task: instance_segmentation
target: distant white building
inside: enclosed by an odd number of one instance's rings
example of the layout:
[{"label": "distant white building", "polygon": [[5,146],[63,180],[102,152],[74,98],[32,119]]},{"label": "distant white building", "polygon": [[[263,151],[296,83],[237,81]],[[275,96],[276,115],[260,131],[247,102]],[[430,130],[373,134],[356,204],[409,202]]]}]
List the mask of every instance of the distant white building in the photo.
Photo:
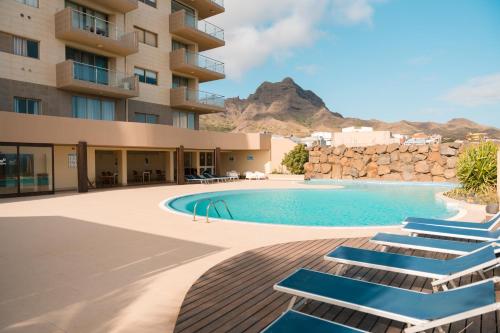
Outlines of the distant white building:
[{"label": "distant white building", "polygon": [[330,132],[313,132],[309,137],[301,138],[297,138],[295,137],[291,139],[295,141],[298,143],[306,145],[307,147],[311,147],[316,145],[325,146],[330,146],[332,143],[332,133]]},{"label": "distant white building", "polygon": [[435,134],[429,136],[424,133],[415,133],[411,138],[407,139],[404,143],[406,145],[420,145],[433,144],[437,144],[441,143],[442,139],[441,135]]},{"label": "distant white building", "polygon": [[373,132],[373,128],[371,127],[362,127],[352,126],[350,127],[342,128],[342,133],[350,133],[357,132],[355,133],[364,132]]},{"label": "distant white building", "polygon": [[342,131],[333,133],[332,144],[333,146],[337,146],[344,145],[348,147],[363,147],[381,144],[401,143],[401,137],[394,137],[390,131],[374,131],[372,127],[359,127],[351,126],[353,127],[342,128]]}]

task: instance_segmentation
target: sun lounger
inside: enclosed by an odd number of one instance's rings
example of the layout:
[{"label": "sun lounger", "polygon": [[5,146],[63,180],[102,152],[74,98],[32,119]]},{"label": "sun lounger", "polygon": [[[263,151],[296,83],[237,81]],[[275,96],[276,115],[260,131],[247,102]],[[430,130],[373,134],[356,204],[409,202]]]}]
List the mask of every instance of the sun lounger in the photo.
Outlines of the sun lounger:
[{"label": "sun lounger", "polygon": [[185,179],[188,183],[199,183],[204,184],[202,183],[208,184],[209,180],[204,178],[201,178],[195,175],[187,175],[186,174]]},{"label": "sun lounger", "polygon": [[260,333],[335,333],[367,333],[364,331],[336,323],[307,314],[292,310],[288,310],[282,314],[279,318],[272,323]]},{"label": "sun lounger", "polygon": [[499,240],[500,236],[500,230],[492,231],[473,229],[457,228],[442,226],[431,225],[416,223],[407,223],[402,229],[410,233],[410,234],[439,236],[455,238],[467,240],[488,241],[495,241]]},{"label": "sun lounger", "polygon": [[456,288],[454,280],[467,275],[475,273],[479,273],[482,278],[486,278],[482,271],[500,264],[500,258],[497,258],[492,245],[487,245],[482,248],[458,257],[446,260],[428,258],[376,251],[365,249],[341,246],[325,256],[326,260],[337,262],[341,264],[338,270],[339,272],[343,265],[351,265],[364,267],[429,278],[433,279],[432,286],[436,292],[440,285],[443,289],[447,290],[447,283]]},{"label": "sun lounger", "polygon": [[[471,242],[465,242],[441,239],[420,237],[414,237],[406,235],[401,235],[385,233],[378,233],[370,239],[370,242],[387,247],[393,247],[427,251],[458,255],[463,255],[479,249],[489,244],[494,244],[494,242],[481,242],[477,243]],[[496,246],[495,248],[495,252],[500,252],[500,247]]]},{"label": "sun lounger", "polygon": [[483,223],[473,222],[467,222],[444,220],[413,217],[409,217],[404,220],[402,224],[412,223],[416,223],[432,225],[444,226],[458,228],[474,229],[485,230],[490,231],[495,230],[496,227],[500,225],[500,213],[496,213],[489,221]]},{"label": "sun lounger", "polygon": [[500,278],[493,278],[450,290],[430,294],[378,284],[304,269],[300,269],[274,286],[275,290],[289,294],[293,296],[288,309],[292,309],[298,297],[302,297],[347,308],[405,323],[409,326],[403,332],[414,333],[437,327],[442,333],[441,326],[454,322],[492,312],[500,309],[500,302],[496,302],[495,284]]}]

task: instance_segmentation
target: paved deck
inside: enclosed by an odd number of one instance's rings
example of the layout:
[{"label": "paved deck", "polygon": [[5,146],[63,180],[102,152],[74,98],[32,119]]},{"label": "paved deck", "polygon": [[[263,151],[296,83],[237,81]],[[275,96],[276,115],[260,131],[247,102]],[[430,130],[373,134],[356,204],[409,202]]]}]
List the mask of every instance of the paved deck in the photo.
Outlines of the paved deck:
[{"label": "paved deck", "polygon": [[[243,253],[227,260],[212,268],[199,278],[189,291],[182,305],[175,329],[175,333],[194,332],[259,332],[280,315],[286,308],[290,300],[290,296],[274,291],[272,285],[301,266],[333,274],[336,264],[323,260],[323,255],[340,245],[354,246],[372,249],[379,248],[368,242],[368,237],[354,239],[335,239],[294,242],[264,247]],[[301,311],[372,332],[402,332],[404,325],[400,323],[350,310],[313,301],[302,307]],[[356,267],[351,267],[343,274],[347,276],[408,289],[431,292],[430,280],[406,275]],[[500,333],[500,313],[491,313],[471,320],[458,322],[447,327],[447,332],[459,332],[467,327],[467,333]],[[438,255],[420,251],[389,249],[395,252],[446,259],[446,255]],[[477,279],[475,276],[461,279],[460,284],[465,284]],[[496,269],[496,275],[500,274],[500,269]]]}]

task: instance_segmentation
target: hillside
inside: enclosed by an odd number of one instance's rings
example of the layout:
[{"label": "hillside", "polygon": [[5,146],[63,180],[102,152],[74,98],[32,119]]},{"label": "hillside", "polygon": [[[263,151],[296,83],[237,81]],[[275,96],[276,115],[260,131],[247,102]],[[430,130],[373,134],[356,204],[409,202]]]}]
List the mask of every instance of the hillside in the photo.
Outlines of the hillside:
[{"label": "hillside", "polygon": [[444,138],[457,139],[462,139],[470,132],[486,132],[492,137],[500,138],[500,129],[481,125],[467,119],[452,119],[446,123],[401,121],[393,123],[389,123],[378,120],[365,120],[354,118],[344,118],[341,114],[330,111],[321,98],[309,90],[305,90],[294,82],[292,78],[286,78],[278,83],[264,82],[247,99],[235,98],[228,98],[225,103],[226,113],[201,116],[200,127],[204,129],[219,131],[246,132],[269,132],[282,135],[306,136],[315,131],[339,131],[342,127],[355,126],[369,126],[377,130],[389,130],[395,133],[408,134],[420,132],[441,134]]}]

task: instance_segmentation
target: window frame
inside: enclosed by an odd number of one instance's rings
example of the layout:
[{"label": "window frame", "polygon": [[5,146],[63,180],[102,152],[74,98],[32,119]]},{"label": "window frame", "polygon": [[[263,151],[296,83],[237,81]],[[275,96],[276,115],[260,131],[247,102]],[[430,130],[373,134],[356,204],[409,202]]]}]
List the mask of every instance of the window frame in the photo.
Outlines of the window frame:
[{"label": "window frame", "polygon": [[[139,42],[143,44],[148,45],[153,47],[158,48],[158,34],[154,32],[150,31],[134,25],[134,30],[138,32],[139,36]],[[146,39],[147,34],[153,35],[154,37],[154,45],[150,43],[147,42],[147,37]],[[142,38],[141,36],[142,34]]]},{"label": "window frame", "polygon": [[[14,55],[39,60],[40,58],[40,41],[34,39],[23,37],[21,36],[8,33],[4,33],[7,35],[10,35],[11,38],[10,53]],[[28,48],[29,43],[32,43],[37,46],[37,56],[35,57],[29,55],[29,46]],[[23,52],[19,53],[16,52],[16,46],[15,48],[16,39],[20,40],[23,44]]]},{"label": "window frame", "polygon": [[[158,124],[159,122],[159,116],[155,114],[146,113],[140,112],[135,112],[134,115],[134,122],[149,124]],[[143,117],[143,119],[144,121],[137,120],[137,117],[139,116]],[[148,121],[148,119],[153,119],[156,121],[152,122]]]},{"label": "window frame", "polygon": [[32,6],[34,5],[28,3],[28,0],[16,0],[16,2],[17,2],[24,5],[34,8],[39,8],[39,0],[35,0],[36,2],[36,6]]},{"label": "window frame", "polygon": [[[134,75],[139,77],[138,78],[139,82],[152,85],[158,86],[158,74],[160,74],[156,71],[151,70],[140,67],[134,66]],[[155,80],[154,82],[148,82],[148,73],[150,74],[154,74]],[[139,75],[136,71],[142,71],[143,75]],[[141,80],[141,77],[144,77],[144,80]]]},{"label": "window frame", "polygon": [[[40,115],[42,114],[42,100],[40,99],[28,97],[14,96],[13,99],[13,112],[21,114]],[[34,102],[38,105],[37,108],[37,113],[29,113],[28,110],[28,105],[29,101]],[[16,101],[21,101],[25,102],[25,108],[26,112],[24,112],[16,111]]]},{"label": "window frame", "polygon": [[157,0],[138,0],[138,1],[154,8],[157,8]]},{"label": "window frame", "polygon": [[[86,96],[76,95],[72,95],[72,117],[76,119],[96,120],[103,121],[116,121],[116,101],[112,99],[100,98],[95,98]],[[74,109],[74,102],[76,98],[81,98],[85,99],[86,108],[85,111],[85,117],[78,117],[77,109]],[[111,101],[113,104],[113,115],[112,119],[104,119],[104,111],[103,109],[106,102],[110,103]],[[93,103],[98,102],[99,106],[99,117],[98,119],[88,116],[92,112],[89,108],[89,101]]]}]

